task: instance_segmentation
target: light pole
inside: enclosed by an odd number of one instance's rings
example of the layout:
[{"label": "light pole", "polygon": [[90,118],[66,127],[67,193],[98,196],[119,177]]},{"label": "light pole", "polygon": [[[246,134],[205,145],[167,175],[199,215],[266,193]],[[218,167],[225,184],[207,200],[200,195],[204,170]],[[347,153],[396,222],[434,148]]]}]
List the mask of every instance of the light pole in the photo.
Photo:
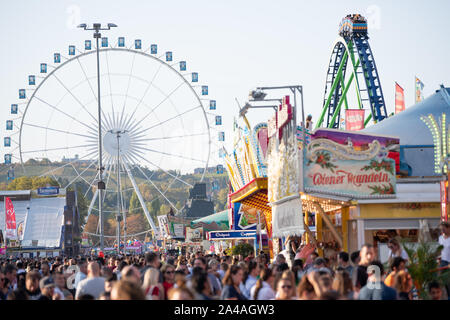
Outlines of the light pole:
[{"label": "light pole", "polygon": [[102,252],[104,249],[104,223],[102,205],[103,191],[105,188],[105,184],[103,180],[103,171],[104,169],[102,163],[102,141],[101,118],[101,107],[100,84],[100,73],[99,50],[99,40],[101,36],[100,30],[110,30],[112,26],[113,28],[118,26],[112,23],[108,23],[107,28],[102,28],[100,23],[94,23],[92,28],[88,28],[86,24],[81,24],[77,27],[89,30],[95,31],[93,36],[96,40],[97,69],[97,77],[98,93],[97,97],[98,103],[98,142],[99,156],[98,165],[99,175],[99,179],[97,187],[99,192],[99,213],[100,235],[100,248]]},{"label": "light pole", "polygon": [[[124,134],[128,131],[124,130],[122,131],[120,130],[109,130],[108,132],[112,134],[115,134],[117,138],[117,206],[118,212],[116,216],[117,224],[117,236],[118,250],[118,254],[120,254],[120,221],[122,220],[121,211],[121,196],[120,189],[121,191],[120,182],[120,140],[121,134]],[[124,252],[126,255],[126,217],[123,218],[124,222]]]}]

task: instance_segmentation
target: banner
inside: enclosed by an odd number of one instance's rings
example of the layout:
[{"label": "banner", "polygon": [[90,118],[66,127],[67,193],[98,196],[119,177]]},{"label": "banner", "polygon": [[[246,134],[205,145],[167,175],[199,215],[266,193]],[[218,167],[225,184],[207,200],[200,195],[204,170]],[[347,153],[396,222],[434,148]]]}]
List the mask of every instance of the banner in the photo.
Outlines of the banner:
[{"label": "banner", "polygon": [[208,233],[209,235],[209,240],[222,240],[243,239],[256,239],[256,230],[252,230],[254,231],[212,231]]},{"label": "banner", "polygon": [[395,114],[397,114],[404,110],[405,110],[404,91],[404,90],[401,86],[396,83],[395,84]]},{"label": "banner", "polygon": [[14,208],[11,200],[9,197],[5,197],[5,202],[6,222],[6,230],[5,235],[6,233],[6,238],[11,239],[15,239],[17,238],[16,227],[16,221]]},{"label": "banner", "polygon": [[423,100],[423,91],[424,85],[422,81],[416,77],[415,78],[415,103],[417,103]]},{"label": "banner", "polygon": [[388,150],[395,150],[400,142],[398,138],[383,136],[376,136],[323,129],[319,129],[314,133],[312,141],[307,150],[304,165],[305,190],[309,192],[315,192],[361,199],[372,198],[394,198],[396,193],[396,162],[389,157]]},{"label": "banner", "polygon": [[186,227],[186,240],[184,240],[188,243],[194,242],[198,242],[203,240],[203,228],[197,228],[193,229],[189,227]]},{"label": "banner", "polygon": [[59,194],[59,187],[41,187],[43,188],[38,188],[37,192],[39,196],[40,195],[55,195]]},{"label": "banner", "polygon": [[160,235],[165,238],[168,237],[169,237],[168,223],[168,219],[166,215],[160,215],[159,217],[158,215],[158,220],[160,232]]},{"label": "banner", "polygon": [[446,181],[441,181],[440,184],[440,189],[441,209],[441,221],[448,221],[448,189],[448,182]]},{"label": "banner", "polygon": [[272,206],[272,235],[279,238],[286,237],[290,235],[294,235],[301,236],[304,232],[304,224],[302,212],[302,203],[300,198],[297,194],[296,196],[287,197],[280,201],[271,204]]},{"label": "banner", "polygon": [[364,128],[364,120],[365,110],[363,109],[346,109],[345,112],[345,126],[347,131],[356,131],[360,130]]}]

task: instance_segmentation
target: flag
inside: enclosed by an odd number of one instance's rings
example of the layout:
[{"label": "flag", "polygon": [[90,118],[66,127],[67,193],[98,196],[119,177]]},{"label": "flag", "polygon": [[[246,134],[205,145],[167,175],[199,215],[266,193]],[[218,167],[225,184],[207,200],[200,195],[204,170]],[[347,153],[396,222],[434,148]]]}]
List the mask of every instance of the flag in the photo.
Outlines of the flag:
[{"label": "flag", "polygon": [[365,110],[363,109],[346,109],[345,112],[345,118],[346,130],[351,131],[355,131],[360,130],[364,128],[364,116]]},{"label": "flag", "polygon": [[402,111],[405,110],[404,91],[404,89],[397,83],[395,83],[395,114],[397,114]]},{"label": "flag", "polygon": [[415,78],[415,103],[417,103],[423,100],[423,91],[424,85],[421,80],[416,77]]},{"label": "flag", "polygon": [[16,220],[14,208],[11,200],[9,197],[5,197],[5,203],[6,221],[6,225],[5,232],[6,238],[12,239],[16,239],[17,235],[16,232]]}]

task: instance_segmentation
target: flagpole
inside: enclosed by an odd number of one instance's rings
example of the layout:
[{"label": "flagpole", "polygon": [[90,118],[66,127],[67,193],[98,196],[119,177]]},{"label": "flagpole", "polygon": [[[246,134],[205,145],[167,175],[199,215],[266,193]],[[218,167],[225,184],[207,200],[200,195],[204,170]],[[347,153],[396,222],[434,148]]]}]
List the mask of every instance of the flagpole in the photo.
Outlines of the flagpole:
[{"label": "flagpole", "polygon": [[5,221],[5,234],[4,238],[5,244],[5,256],[7,259],[7,233],[6,228],[7,230],[6,217],[6,196],[4,196],[4,205]]}]

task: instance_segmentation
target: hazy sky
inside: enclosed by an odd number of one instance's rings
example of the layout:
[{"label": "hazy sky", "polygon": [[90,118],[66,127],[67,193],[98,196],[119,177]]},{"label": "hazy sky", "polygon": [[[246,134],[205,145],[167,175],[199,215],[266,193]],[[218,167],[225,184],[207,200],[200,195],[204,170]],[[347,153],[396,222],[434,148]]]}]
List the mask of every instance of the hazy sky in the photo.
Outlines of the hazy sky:
[{"label": "hazy sky", "polygon": [[[242,104],[247,98],[249,90],[257,86],[300,84],[304,87],[305,114],[313,114],[313,120],[317,120],[322,106],[326,72],[332,46],[336,38],[340,21],[347,13],[360,13],[369,18],[369,35],[389,114],[394,110],[394,81],[398,82],[405,90],[407,107],[414,103],[414,75],[418,76],[425,84],[425,96],[432,94],[441,83],[450,86],[450,43],[447,38],[450,32],[450,1],[279,1],[193,0],[189,1],[115,0],[79,1],[22,0],[4,1],[0,4],[0,27],[2,31],[2,47],[0,58],[1,136],[5,135],[5,120],[9,118],[10,104],[18,101],[18,89],[25,86],[28,74],[38,74],[40,62],[51,61],[54,52],[66,52],[69,45],[83,46],[83,40],[92,38],[92,34],[72,27],[77,23],[114,22],[120,27],[107,34],[111,39],[123,35],[129,40],[140,38],[146,44],[157,43],[161,50],[172,50],[175,57],[184,57],[188,62],[189,69],[198,71],[202,81],[209,85],[210,95],[217,100],[217,106],[224,118],[227,140],[231,140],[232,119],[237,114],[236,97]],[[253,124],[267,119],[268,113],[259,113],[255,110],[248,115]]]}]

